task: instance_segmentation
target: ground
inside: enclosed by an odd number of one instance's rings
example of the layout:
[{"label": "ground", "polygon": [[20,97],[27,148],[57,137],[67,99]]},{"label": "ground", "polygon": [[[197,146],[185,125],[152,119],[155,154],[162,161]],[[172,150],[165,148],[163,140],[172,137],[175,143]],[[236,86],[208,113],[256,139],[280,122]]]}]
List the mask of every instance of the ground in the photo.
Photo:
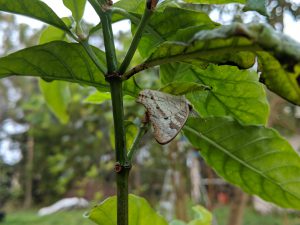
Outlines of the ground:
[{"label": "ground", "polygon": [[[41,217],[37,216],[37,210],[30,210],[28,211],[17,211],[13,213],[9,213],[6,218],[5,222],[1,223],[1,225],[66,225],[96,225],[83,216],[86,210],[73,210],[64,212],[60,212],[47,216]],[[252,208],[248,208],[247,207],[243,225],[300,225],[300,216],[289,214],[288,213],[281,215],[268,215],[266,216],[262,215],[258,215]],[[220,207],[214,210],[214,214],[216,217],[219,225],[226,225],[227,217],[229,209],[228,207]]]}]

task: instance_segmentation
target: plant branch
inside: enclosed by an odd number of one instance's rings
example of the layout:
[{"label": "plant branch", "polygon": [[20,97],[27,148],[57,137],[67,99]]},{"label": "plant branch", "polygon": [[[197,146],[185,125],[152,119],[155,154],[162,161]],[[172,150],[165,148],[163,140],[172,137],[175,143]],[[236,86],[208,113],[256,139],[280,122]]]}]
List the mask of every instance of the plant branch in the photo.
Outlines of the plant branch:
[{"label": "plant branch", "polygon": [[134,36],[130,46],[121,65],[119,69],[119,73],[122,74],[125,72],[131,61],[137,48],[143,33],[146,25],[150,18],[153,13],[154,12],[150,9],[149,9],[146,7],[143,15],[141,20],[139,24],[136,32]]},{"label": "plant branch", "polygon": [[114,125],[114,130],[116,154],[116,164],[115,169],[116,173],[117,193],[117,225],[128,225],[128,178],[130,169],[130,165],[127,160],[126,139],[124,123],[123,93],[122,85],[122,81],[116,72],[117,72],[117,60],[111,23],[111,11],[109,1],[103,0],[88,0],[92,5],[99,16],[101,20],[104,40],[105,49],[107,65],[107,75],[106,79],[110,84],[110,88],[111,92],[113,113]]},{"label": "plant branch", "polygon": [[110,7],[105,0],[99,0],[98,4],[95,0],[89,0],[95,9],[101,19],[107,63],[107,79],[110,84],[112,102],[114,125],[115,144],[116,152],[116,165],[115,169],[116,173],[117,193],[117,225],[128,225],[128,178],[130,169],[130,165],[127,160],[126,139],[124,123],[123,95],[122,81],[116,72],[117,72],[117,60],[111,23],[111,12]]},{"label": "plant branch", "polygon": [[86,52],[90,57],[99,70],[104,74],[106,74],[106,66],[101,63],[96,55],[89,44],[87,39],[80,38],[80,37],[75,35],[70,29],[67,33],[68,34],[76,41],[81,44],[84,48]]},{"label": "plant branch", "polygon": [[233,48],[231,47],[227,47],[216,49],[202,51],[202,50],[190,53],[185,53],[171,56],[167,56],[163,58],[160,58],[152,60],[146,61],[143,63],[136,66],[123,74],[122,79],[126,80],[138,73],[149,68],[164,64],[165,64],[182,61],[183,62],[189,59],[193,59],[210,63],[213,63],[213,61],[209,61],[205,58],[201,58],[201,57],[205,57],[213,55],[217,55],[222,54],[229,51],[231,52],[248,51],[254,51],[259,50],[261,49],[253,45],[244,45],[246,46],[241,46]]},{"label": "plant branch", "polygon": [[113,114],[114,124],[115,146],[116,150],[116,165],[115,169],[117,176],[116,175],[117,183],[117,225],[128,225],[128,179],[130,168],[130,164],[127,159],[126,140],[125,130],[124,123],[123,95],[122,84],[122,80],[118,77],[111,77],[109,81],[110,82],[112,101]]},{"label": "plant branch", "polygon": [[127,155],[128,160],[129,160],[131,163],[135,154],[138,149],[138,145],[139,145],[141,140],[145,134],[146,134],[149,129],[149,123],[145,122],[143,122],[139,128],[138,133],[130,150]]},{"label": "plant branch", "polygon": [[90,3],[100,18],[102,25],[105,49],[107,63],[108,75],[117,71],[117,60],[115,48],[114,39],[111,23],[111,11],[110,6],[107,1],[103,0],[100,1],[100,3],[95,0],[89,0]]}]

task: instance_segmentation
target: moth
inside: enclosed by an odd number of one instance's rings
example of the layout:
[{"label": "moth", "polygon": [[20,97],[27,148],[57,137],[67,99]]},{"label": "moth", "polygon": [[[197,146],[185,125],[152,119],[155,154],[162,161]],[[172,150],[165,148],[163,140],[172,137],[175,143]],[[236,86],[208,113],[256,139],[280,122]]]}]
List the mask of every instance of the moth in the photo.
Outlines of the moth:
[{"label": "moth", "polygon": [[184,96],[176,96],[162,92],[153,90],[145,89],[139,93],[139,98],[138,96],[137,102],[143,104],[147,111],[147,115],[153,127],[154,131],[154,136],[157,142],[163,145],[168,143],[174,139],[180,131],[186,122],[192,107],[189,103]]}]

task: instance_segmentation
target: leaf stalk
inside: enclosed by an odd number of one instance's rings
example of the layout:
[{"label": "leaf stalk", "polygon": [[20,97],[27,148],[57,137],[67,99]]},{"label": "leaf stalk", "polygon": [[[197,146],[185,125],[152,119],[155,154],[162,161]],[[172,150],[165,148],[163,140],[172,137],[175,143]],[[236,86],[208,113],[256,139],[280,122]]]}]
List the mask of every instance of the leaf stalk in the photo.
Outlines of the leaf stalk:
[{"label": "leaf stalk", "polygon": [[129,65],[132,59],[140,41],[143,33],[148,22],[150,18],[153,13],[153,11],[147,7],[146,7],[143,15],[141,20],[139,24],[136,32],[134,36],[130,46],[121,65],[119,69],[119,73],[122,74],[125,72]]}]

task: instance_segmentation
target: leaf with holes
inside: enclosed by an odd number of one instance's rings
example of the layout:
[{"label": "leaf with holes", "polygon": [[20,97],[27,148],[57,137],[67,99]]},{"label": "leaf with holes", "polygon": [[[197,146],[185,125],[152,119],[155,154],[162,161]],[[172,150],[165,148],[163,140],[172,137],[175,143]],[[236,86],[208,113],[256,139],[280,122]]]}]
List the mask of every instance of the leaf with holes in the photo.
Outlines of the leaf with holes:
[{"label": "leaf with holes", "polygon": [[255,194],[268,201],[273,202],[283,207],[290,208],[300,209],[300,158],[287,141],[282,138],[275,130],[259,126],[244,126],[237,122],[229,118],[222,118],[212,117],[207,119],[194,118],[190,118],[184,128],[184,133],[194,147],[198,148],[208,164],[214,168],[218,174],[230,182],[240,187],[245,191],[251,194]]},{"label": "leaf with holes", "polygon": [[170,83],[175,82],[180,83],[191,82],[209,87],[201,91],[194,91],[186,94],[187,99],[191,102],[195,109],[201,116],[205,117],[213,115],[216,116],[224,116],[228,115],[248,124],[266,124],[269,113],[269,108],[265,91],[262,84],[258,82],[258,77],[257,73],[246,70],[240,70],[236,67],[230,66],[221,66],[211,65],[204,69],[184,63],[174,63],[172,64],[162,66],[160,75],[162,83],[166,82]]},{"label": "leaf with holes", "polygon": [[[146,68],[153,67],[157,65],[179,62],[185,62],[196,65],[203,68],[207,67],[210,63],[219,64],[234,64],[241,68],[249,68],[254,65],[256,54],[260,63],[259,70],[263,72],[263,77],[270,81],[265,83],[271,90],[275,90],[277,94],[296,104],[300,105],[300,97],[299,93],[300,87],[299,78],[299,74],[296,70],[297,66],[300,62],[300,44],[287,36],[279,33],[269,26],[261,24],[255,24],[245,25],[237,23],[227,26],[223,26],[217,29],[202,31],[198,32],[189,42],[175,42],[167,41],[162,43],[155,49],[147,60],[130,71],[127,72],[126,76],[130,76],[131,72],[135,73]],[[288,85],[283,85],[273,84],[273,81],[277,82],[279,79],[275,79],[278,73],[279,68],[281,72],[280,76],[280,80],[287,80],[292,79]],[[273,64],[262,58],[267,55],[270,58],[274,57],[274,61],[277,61],[275,70],[269,67]]]}]

